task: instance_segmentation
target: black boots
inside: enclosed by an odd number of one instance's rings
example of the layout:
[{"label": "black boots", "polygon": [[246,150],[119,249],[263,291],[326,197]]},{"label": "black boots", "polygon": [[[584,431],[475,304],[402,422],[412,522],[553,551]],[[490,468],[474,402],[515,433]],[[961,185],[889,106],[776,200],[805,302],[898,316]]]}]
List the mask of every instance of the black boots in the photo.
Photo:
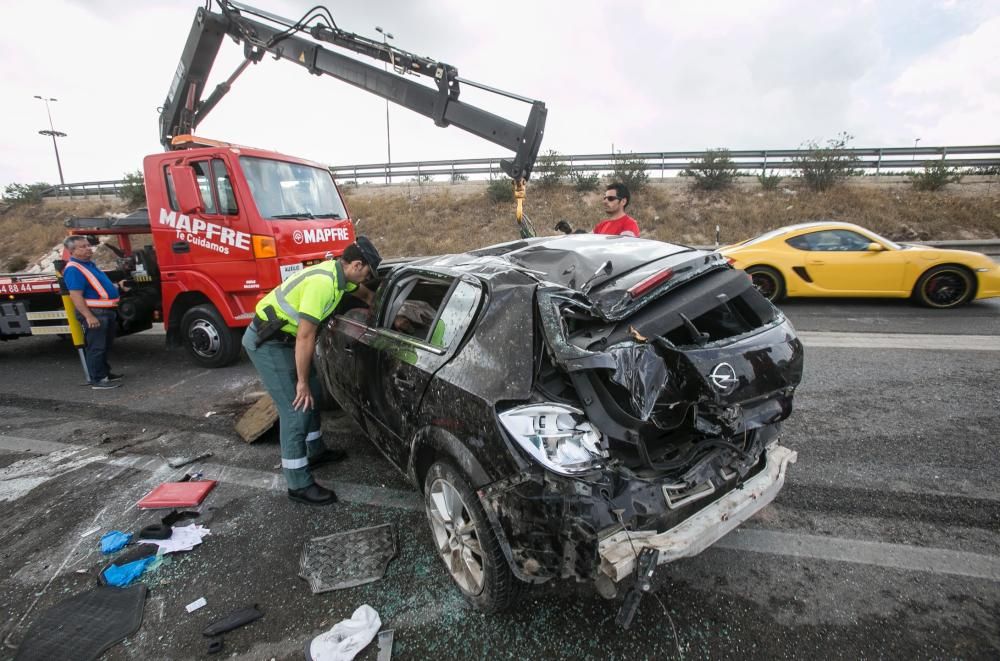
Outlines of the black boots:
[{"label": "black boots", "polygon": [[288,489],[288,498],[293,501],[310,505],[329,505],[337,502],[336,494],[331,490],[323,487],[315,483],[301,489]]}]

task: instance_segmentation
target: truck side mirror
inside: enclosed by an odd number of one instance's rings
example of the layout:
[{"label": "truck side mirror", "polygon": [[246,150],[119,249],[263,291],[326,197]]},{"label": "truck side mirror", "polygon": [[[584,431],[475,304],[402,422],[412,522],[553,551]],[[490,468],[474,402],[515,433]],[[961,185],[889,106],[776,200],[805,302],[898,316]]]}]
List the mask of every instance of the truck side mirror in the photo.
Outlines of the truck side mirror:
[{"label": "truck side mirror", "polygon": [[169,165],[168,170],[173,183],[181,213],[185,214],[200,213],[205,208],[195,176],[193,167],[184,165]]}]

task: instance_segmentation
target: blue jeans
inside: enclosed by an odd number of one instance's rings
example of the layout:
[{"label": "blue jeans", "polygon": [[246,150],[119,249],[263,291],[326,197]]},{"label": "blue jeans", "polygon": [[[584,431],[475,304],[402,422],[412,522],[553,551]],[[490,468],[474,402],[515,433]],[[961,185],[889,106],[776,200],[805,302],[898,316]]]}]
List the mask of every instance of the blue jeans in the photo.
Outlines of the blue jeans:
[{"label": "blue jeans", "polygon": [[85,358],[91,383],[95,383],[109,376],[110,370],[108,356],[117,333],[117,321],[116,310],[95,308],[90,311],[100,321],[100,326],[96,328],[89,328],[85,319],[77,311],[77,317],[83,327],[85,340]]}]

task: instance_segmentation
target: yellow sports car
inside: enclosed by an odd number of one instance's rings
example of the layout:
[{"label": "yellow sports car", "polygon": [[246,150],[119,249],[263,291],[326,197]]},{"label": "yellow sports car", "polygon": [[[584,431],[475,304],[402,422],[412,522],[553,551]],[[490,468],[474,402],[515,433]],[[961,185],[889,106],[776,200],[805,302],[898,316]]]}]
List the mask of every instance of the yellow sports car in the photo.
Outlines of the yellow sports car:
[{"label": "yellow sports car", "polygon": [[912,244],[897,244],[855,224],[827,221],[806,223],[780,228],[743,242],[724,247],[719,250],[733,266],[747,271],[759,291],[772,302],[785,297],[875,297],[912,298],[919,303],[935,308],[951,308],[975,299],[1000,296],[1000,265],[983,254],[969,251],[944,249]]}]

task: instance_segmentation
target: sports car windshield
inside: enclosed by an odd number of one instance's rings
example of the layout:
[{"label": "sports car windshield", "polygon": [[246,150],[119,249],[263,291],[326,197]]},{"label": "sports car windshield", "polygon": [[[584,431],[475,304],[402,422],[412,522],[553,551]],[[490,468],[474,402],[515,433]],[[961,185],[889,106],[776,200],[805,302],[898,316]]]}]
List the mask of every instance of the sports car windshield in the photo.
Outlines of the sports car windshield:
[{"label": "sports car windshield", "polygon": [[347,212],[329,171],[323,169],[300,164],[274,160],[242,156],[240,162],[259,213],[263,218],[273,220],[301,220],[318,218],[329,219],[347,218]]}]

